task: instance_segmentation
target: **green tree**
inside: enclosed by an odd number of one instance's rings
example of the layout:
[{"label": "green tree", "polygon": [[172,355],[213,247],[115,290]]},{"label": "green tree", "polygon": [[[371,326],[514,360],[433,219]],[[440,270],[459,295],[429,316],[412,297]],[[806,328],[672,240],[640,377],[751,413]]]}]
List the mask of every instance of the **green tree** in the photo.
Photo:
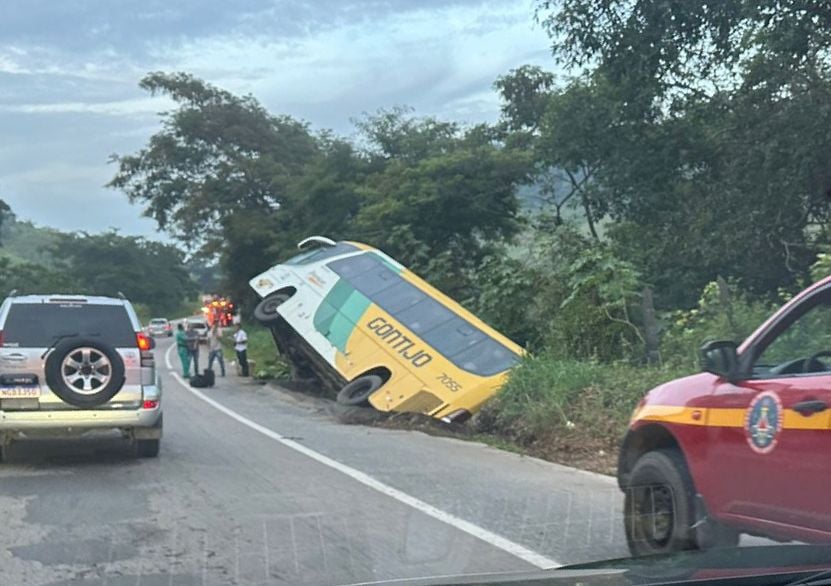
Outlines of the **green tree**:
[{"label": "green tree", "polygon": [[644,105],[652,96],[682,102],[692,96],[711,96],[740,88],[750,82],[767,86],[768,90],[787,89],[793,76],[820,70],[827,66],[831,44],[831,6],[823,0],[706,0],[695,2],[632,2],[628,0],[543,0],[538,2],[537,15],[550,32],[555,57],[569,69],[600,69],[632,97],[642,96]]},{"label": "green tree", "polygon": [[53,254],[64,266],[64,273],[71,275],[74,281],[74,292],[113,296],[122,293],[133,302],[145,305],[158,314],[169,314],[179,309],[184,301],[196,293],[197,289],[185,266],[183,253],[174,246],[138,237],[120,235],[112,231],[97,235],[83,234],[65,234]]},{"label": "green tree", "polygon": [[549,96],[554,84],[554,75],[537,66],[524,65],[498,78],[494,84],[494,88],[500,95],[502,99],[501,112],[502,123],[507,130],[513,132],[534,132],[539,126],[548,108]]},{"label": "green tree", "polygon": [[238,97],[185,73],[152,73],[141,80],[140,87],[154,94],[167,95],[178,104],[175,110],[162,114],[162,129],[152,136],[147,146],[134,154],[115,157],[119,169],[109,186],[125,191],[131,202],[144,205],[144,214],[156,220],[159,228],[167,231],[206,264],[218,259],[225,281],[223,290],[242,300],[251,299],[246,281],[273,262],[274,250],[284,251],[292,247],[305,228],[302,219],[306,211],[298,183],[308,164],[321,157],[321,145],[304,124],[287,116],[272,116],[252,96]]},{"label": "green tree", "polygon": [[240,98],[185,74],[154,73],[140,82],[143,89],[172,97],[178,108],[163,115],[162,128],[139,153],[115,158],[120,168],[109,186],[121,189],[165,230],[207,264],[217,259],[225,282],[222,288],[249,309],[254,300],[247,284],[250,278],[291,253],[297,241],[310,234],[361,240],[383,248],[452,293],[465,293],[469,269],[476,266],[494,241],[511,237],[519,227],[516,187],[527,179],[531,161],[523,151],[505,147],[495,130],[486,126],[467,128],[430,118],[418,118],[402,107],[357,120],[360,149],[326,132],[312,135],[306,125],[284,116],[272,116],[251,96]]},{"label": "green tree", "polygon": [[239,97],[183,73],[152,73],[140,81],[140,87],[154,94],[165,94],[179,104],[177,109],[162,114],[162,130],[151,137],[148,146],[133,155],[113,157],[119,168],[109,186],[124,190],[132,202],[145,206],[144,214],[156,220],[159,226],[193,248],[201,247],[203,252],[216,253],[223,247],[228,220],[240,209],[269,217],[277,209],[291,207],[293,181],[305,164],[317,155],[317,145],[305,124],[285,116],[272,116],[251,96]]},{"label": "green tree", "polygon": [[656,301],[663,306],[695,304],[697,291],[718,275],[733,277],[752,293],[765,296],[781,287],[793,287],[806,276],[818,243],[828,242],[829,190],[831,179],[823,154],[831,147],[831,139],[824,130],[831,121],[829,98],[829,10],[826,3],[808,0],[794,2],[734,0],[697,2],[630,2],[622,0],[568,0],[538,2],[538,15],[551,32],[555,58],[579,76],[567,86],[552,92],[540,132],[538,159],[570,172],[580,182],[594,220],[614,219],[607,232],[621,257],[630,259],[656,288]]},{"label": "green tree", "polygon": [[493,243],[517,234],[520,224],[516,187],[528,179],[531,161],[524,152],[506,148],[497,141],[495,133],[485,127],[461,128],[429,118],[417,119],[407,117],[406,112],[396,110],[365,118],[359,126],[367,143],[370,170],[360,187],[361,205],[355,217],[354,231],[368,241],[379,246],[426,276],[451,295],[464,296],[468,286],[466,274],[487,255]]},{"label": "green tree", "polygon": [[70,272],[47,267],[31,262],[16,262],[6,257],[0,257],[0,298],[6,297],[13,291],[21,295],[30,294],[81,293],[81,288],[78,282]]}]

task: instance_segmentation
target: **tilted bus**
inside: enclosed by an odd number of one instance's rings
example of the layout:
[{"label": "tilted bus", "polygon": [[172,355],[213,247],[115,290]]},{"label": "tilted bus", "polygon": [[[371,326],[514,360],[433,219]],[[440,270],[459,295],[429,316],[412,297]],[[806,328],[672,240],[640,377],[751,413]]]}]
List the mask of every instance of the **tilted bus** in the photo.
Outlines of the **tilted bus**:
[{"label": "tilted bus", "polygon": [[319,377],[339,389],[338,401],[346,405],[370,404],[380,411],[419,412],[448,421],[464,421],[501,388],[511,367],[517,363],[524,350],[386,254],[366,244],[315,237],[300,242],[301,253],[251,279],[250,284],[262,299],[255,311],[256,318],[271,329],[280,352],[307,364]]}]

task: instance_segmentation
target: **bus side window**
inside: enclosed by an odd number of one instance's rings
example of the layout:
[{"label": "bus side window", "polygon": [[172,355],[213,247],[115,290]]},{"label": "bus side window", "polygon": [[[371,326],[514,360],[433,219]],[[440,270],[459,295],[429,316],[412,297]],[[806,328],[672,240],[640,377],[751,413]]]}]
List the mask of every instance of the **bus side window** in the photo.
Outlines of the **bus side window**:
[{"label": "bus side window", "polygon": [[320,304],[313,318],[313,324],[316,330],[324,335],[328,335],[332,323],[335,318],[337,311],[334,307],[324,300]]},{"label": "bus side window", "polygon": [[375,294],[388,288],[397,283],[400,279],[395,273],[385,266],[379,264],[379,266],[350,279],[350,283],[359,291],[371,299]]},{"label": "bus side window", "polygon": [[415,333],[420,335],[455,317],[454,313],[447,309],[441,304],[430,298],[425,299],[409,308],[402,311],[395,316],[401,323]]},{"label": "bus side window", "polygon": [[431,330],[422,337],[424,341],[445,357],[450,358],[487,338],[487,336],[482,332],[462,319],[458,317]]},{"label": "bus side window", "polygon": [[399,277],[399,281],[390,287],[379,292],[371,296],[371,300],[386,312],[395,315],[408,308],[425,299],[426,295],[410,284]]},{"label": "bus side window", "polygon": [[519,357],[507,348],[494,340],[488,338],[453,357],[453,362],[461,368],[469,372],[483,376],[490,376],[508,369],[519,361]]},{"label": "bus side window", "polygon": [[353,256],[330,262],[326,266],[332,270],[342,278],[352,281],[356,279],[358,276],[379,266],[382,263],[373,255],[364,253],[359,255]]}]

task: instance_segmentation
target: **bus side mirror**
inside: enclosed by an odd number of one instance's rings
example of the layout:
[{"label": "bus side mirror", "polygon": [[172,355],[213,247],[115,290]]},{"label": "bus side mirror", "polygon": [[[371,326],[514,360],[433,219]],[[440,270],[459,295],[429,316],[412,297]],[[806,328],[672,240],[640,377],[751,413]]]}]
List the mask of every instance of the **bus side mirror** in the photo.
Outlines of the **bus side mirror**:
[{"label": "bus side mirror", "polygon": [[732,341],[713,341],[705,343],[700,350],[701,367],[703,371],[711,373],[731,381],[736,379],[738,372],[738,359],[737,344]]}]

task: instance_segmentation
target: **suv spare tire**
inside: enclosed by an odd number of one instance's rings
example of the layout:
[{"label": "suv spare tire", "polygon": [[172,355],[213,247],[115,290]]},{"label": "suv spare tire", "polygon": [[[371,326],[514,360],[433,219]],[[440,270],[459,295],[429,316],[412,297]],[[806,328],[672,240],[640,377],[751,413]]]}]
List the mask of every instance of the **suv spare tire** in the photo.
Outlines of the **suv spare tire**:
[{"label": "suv spare tire", "polygon": [[93,338],[70,338],[60,342],[48,356],[45,365],[45,373],[47,385],[62,400],[77,407],[88,408],[99,406],[109,401],[125,384],[125,368],[123,360],[114,347]]}]

